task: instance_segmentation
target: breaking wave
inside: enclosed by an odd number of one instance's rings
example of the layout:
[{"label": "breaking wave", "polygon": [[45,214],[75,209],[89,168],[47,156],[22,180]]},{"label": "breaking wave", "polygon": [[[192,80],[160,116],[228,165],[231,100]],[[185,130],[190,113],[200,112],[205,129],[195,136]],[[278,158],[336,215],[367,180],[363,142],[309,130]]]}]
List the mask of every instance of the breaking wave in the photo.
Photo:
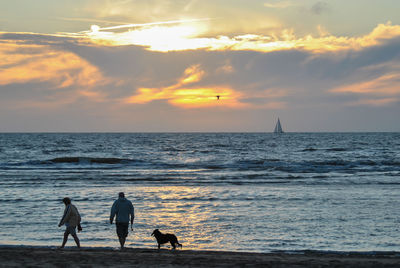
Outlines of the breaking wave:
[{"label": "breaking wave", "polygon": [[137,162],[136,160],[127,159],[113,158],[100,158],[80,157],[61,157],[59,158],[55,158],[42,162],[47,164],[50,163],[60,163],[79,164],[119,164]]}]

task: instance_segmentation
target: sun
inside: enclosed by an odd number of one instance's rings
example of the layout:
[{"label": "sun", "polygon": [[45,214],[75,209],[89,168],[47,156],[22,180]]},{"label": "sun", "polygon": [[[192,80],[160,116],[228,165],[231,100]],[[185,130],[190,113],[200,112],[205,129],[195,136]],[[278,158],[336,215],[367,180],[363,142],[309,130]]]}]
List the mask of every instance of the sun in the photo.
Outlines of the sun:
[{"label": "sun", "polygon": [[98,33],[100,31],[100,27],[97,25],[91,25],[91,32],[94,34]]}]

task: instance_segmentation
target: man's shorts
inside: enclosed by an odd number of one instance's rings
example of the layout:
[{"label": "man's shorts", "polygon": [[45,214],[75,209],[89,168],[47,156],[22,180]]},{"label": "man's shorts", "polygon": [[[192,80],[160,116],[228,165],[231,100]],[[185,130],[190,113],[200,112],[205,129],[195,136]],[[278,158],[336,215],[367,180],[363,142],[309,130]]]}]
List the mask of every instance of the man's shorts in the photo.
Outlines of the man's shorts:
[{"label": "man's shorts", "polygon": [[65,235],[66,234],[76,235],[76,226],[67,226],[65,231]]},{"label": "man's shorts", "polygon": [[128,231],[129,223],[123,223],[117,222],[116,225],[116,230],[118,237],[127,237],[128,233]]}]

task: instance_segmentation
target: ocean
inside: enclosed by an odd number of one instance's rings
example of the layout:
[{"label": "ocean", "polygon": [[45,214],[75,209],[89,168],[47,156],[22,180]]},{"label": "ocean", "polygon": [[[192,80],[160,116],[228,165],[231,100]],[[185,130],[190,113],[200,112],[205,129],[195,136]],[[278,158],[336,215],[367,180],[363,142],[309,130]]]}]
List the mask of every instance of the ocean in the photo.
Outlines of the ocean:
[{"label": "ocean", "polygon": [[[136,133],[2,133],[0,139],[0,245],[23,245],[56,246],[61,245],[64,228],[57,226],[64,209],[62,198],[69,196],[81,213],[83,232],[78,234],[83,247],[119,247],[114,225],[109,224],[110,209],[119,192],[123,191],[135,208],[134,229],[127,238],[127,247],[157,248],[155,240],[150,235],[154,229],[176,234],[184,249],[219,250],[258,252],[315,250],[324,251],[400,251],[400,133]],[[71,236],[66,246],[76,246]]]}]

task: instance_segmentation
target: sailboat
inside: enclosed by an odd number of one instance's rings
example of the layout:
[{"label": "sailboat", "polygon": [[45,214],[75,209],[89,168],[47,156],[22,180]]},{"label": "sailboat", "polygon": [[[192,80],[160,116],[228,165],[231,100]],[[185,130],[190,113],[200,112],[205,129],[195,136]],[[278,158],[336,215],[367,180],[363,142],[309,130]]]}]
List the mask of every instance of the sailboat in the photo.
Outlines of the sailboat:
[{"label": "sailboat", "polygon": [[282,129],[281,124],[279,119],[279,117],[275,127],[274,132],[275,133],[284,133],[284,131]]}]

